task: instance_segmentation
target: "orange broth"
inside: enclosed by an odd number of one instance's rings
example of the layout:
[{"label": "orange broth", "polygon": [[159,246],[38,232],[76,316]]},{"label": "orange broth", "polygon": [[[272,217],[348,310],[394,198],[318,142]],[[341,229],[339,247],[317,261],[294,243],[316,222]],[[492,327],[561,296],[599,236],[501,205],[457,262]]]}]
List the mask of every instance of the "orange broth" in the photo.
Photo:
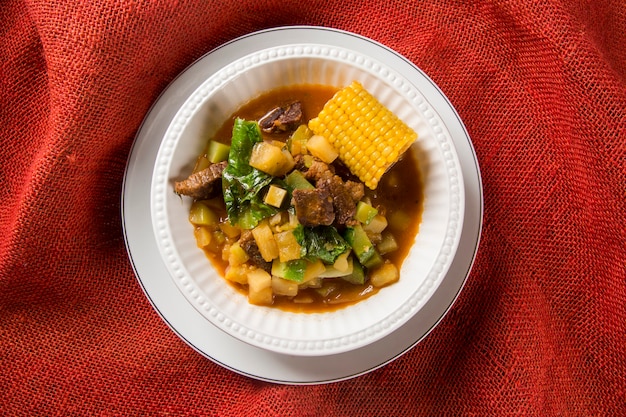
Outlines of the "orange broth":
[{"label": "orange broth", "polygon": [[[418,232],[423,208],[423,189],[416,159],[412,152],[406,152],[401,158],[382,178],[376,190],[371,190],[365,187],[365,194],[370,197],[374,206],[383,205],[387,219],[398,218],[389,222],[389,227],[399,247],[396,251],[385,254],[384,258],[392,262],[399,270],[410,249]],[[214,137],[219,142],[230,144],[232,129],[236,117],[248,120],[257,120],[274,107],[282,106],[297,100],[302,103],[303,120],[309,120],[318,114],[337,89],[321,85],[300,85],[276,89],[265,93],[245,104],[239,109],[223,124]],[[276,296],[272,307],[288,311],[305,313],[333,311],[356,303],[377,293],[382,288],[375,288],[371,284],[355,285],[339,278],[327,278],[323,280],[327,286],[324,291],[310,288],[300,290],[294,299]],[[205,249],[205,253],[220,274],[224,276],[229,263],[221,258],[221,251]],[[216,209],[221,221],[226,220],[226,212],[223,201],[213,201],[212,208]],[[263,134],[264,139],[286,141],[290,133]],[[247,296],[247,286],[225,280],[243,294]],[[412,279],[401,275],[399,279]],[[205,156],[201,155],[199,161]],[[326,295],[320,294],[327,291]]]}]

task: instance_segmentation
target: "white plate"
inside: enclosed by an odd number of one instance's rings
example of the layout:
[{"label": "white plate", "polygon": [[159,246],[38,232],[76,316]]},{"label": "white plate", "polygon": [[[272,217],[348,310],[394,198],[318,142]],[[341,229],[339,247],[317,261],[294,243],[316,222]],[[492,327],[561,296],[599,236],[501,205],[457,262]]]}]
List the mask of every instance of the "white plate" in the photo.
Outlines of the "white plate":
[{"label": "white plate", "polygon": [[[353,34],[331,29],[312,27],[285,27],[250,34],[226,44],[211,52],[186,70],[164,91],[148,114],[136,137],[129,159],[125,175],[122,197],[122,213],[125,238],[130,259],[141,286],[157,311],[179,336],[198,351],[215,362],[236,372],[267,381],[297,384],[329,382],[353,377],[375,369],[398,357],[424,338],[447,312],[463,286],[472,264],[478,245],[482,220],[482,188],[477,161],[470,140],[459,117],[446,98],[434,83],[408,60],[395,52],[369,39]],[[160,142],[173,118],[185,99],[210,75],[231,62],[255,51],[287,44],[314,43],[357,50],[388,65],[415,85],[431,107],[444,122],[457,151],[464,180],[465,213],[460,242],[452,264],[437,290],[415,316],[387,337],[353,351],[331,355],[310,357],[292,356],[268,351],[243,342],[223,332],[212,324],[192,305],[178,289],[161,258],[154,236],[150,216],[150,185]]]}]

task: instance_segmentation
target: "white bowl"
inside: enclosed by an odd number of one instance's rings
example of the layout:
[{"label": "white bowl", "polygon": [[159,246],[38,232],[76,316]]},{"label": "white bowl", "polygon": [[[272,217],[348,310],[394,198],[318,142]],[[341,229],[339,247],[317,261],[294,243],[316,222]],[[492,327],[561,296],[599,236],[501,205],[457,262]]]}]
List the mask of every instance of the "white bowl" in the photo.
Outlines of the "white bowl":
[{"label": "white bowl", "polygon": [[[381,62],[344,47],[320,44],[295,44],[262,49],[238,59],[209,76],[186,100],[172,121],[160,145],[151,183],[151,214],[157,244],[171,277],[189,302],[211,323],[236,338],[267,350],[290,355],[318,356],[344,352],[367,345],[388,335],[407,321],[427,302],[445,275],[452,261],[460,238],[464,212],[464,189],[460,166],[452,140],[444,122],[415,85]],[[197,248],[192,226],[188,220],[190,199],[178,197],[173,190],[173,180],[187,176],[208,139],[239,106],[264,92],[280,86],[298,84],[325,84],[343,88],[354,80],[358,80],[370,92],[418,133],[418,139],[409,150],[416,155],[421,172],[425,200],[420,228],[411,249],[400,270],[400,280],[367,299],[343,309],[321,313],[292,313],[275,308],[252,305],[219,275],[203,252]]]}]

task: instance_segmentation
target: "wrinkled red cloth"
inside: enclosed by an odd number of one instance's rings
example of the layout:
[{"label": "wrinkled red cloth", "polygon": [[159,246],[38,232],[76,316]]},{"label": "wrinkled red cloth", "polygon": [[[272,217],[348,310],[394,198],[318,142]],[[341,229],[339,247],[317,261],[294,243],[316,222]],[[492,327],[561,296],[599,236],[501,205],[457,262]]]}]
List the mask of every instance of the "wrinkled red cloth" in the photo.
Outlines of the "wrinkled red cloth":
[{"label": "wrinkled red cloth", "polygon": [[[0,6],[0,160],[1,164],[0,265],[0,414],[9,416],[60,415],[370,416],[423,415],[626,416],[626,11],[623,0],[504,0],[465,2],[440,0],[421,2],[403,0],[276,2],[262,0],[216,1],[115,1],[81,2],[4,0]],[[426,72],[443,90],[462,117],[475,147],[484,185],[484,221],[481,244],[465,289],[441,324],[414,349],[381,369],[347,381],[317,386],[288,386],[257,381],[222,368],[193,350],[175,335],[152,308],[135,277],[124,246],[119,199],[126,162],[135,134],[152,103],[181,70],[218,45],[244,34],[270,27],[301,24],[334,27],[367,36],[400,52]]]}]

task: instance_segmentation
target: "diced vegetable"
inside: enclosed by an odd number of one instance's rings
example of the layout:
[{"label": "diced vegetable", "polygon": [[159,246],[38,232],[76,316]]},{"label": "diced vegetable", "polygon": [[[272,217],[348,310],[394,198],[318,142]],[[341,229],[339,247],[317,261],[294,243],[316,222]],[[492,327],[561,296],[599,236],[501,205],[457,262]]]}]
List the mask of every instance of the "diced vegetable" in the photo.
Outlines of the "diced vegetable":
[{"label": "diced vegetable", "polygon": [[241,233],[241,229],[232,225],[228,221],[224,221],[219,223],[219,227],[222,232],[228,237],[232,239],[238,237]]},{"label": "diced vegetable", "polygon": [[203,226],[199,226],[194,229],[194,235],[196,239],[197,247],[204,248],[210,245],[212,238],[212,233],[210,229]]},{"label": "diced vegetable", "polygon": [[260,223],[252,230],[252,234],[260,252],[262,257],[266,262],[270,262],[279,256],[277,245],[272,231],[267,220],[265,220]]},{"label": "diced vegetable", "polygon": [[226,239],[224,234],[219,229],[215,229],[211,228],[211,236],[210,241],[207,246],[204,246],[204,249],[216,254],[220,253],[223,245],[224,245]]},{"label": "diced vegetable", "polygon": [[272,184],[269,188],[264,200],[265,203],[271,206],[279,208],[283,205],[284,200],[287,194],[287,190],[284,189]]},{"label": "diced vegetable", "polygon": [[373,256],[376,251],[373,245],[367,236],[361,225],[355,225],[355,226],[347,228],[344,235],[346,240],[351,246],[360,263],[364,264]]},{"label": "diced vegetable", "polygon": [[324,263],[319,259],[313,262],[307,262],[306,268],[304,276],[304,282],[310,281],[310,280],[319,278],[322,273],[326,270]]},{"label": "diced vegetable", "polygon": [[320,135],[313,135],[307,142],[306,146],[308,151],[313,155],[328,164],[332,163],[339,155],[337,151],[333,146],[324,136]]},{"label": "diced vegetable", "polygon": [[280,148],[267,142],[259,142],[254,144],[250,157],[249,164],[253,167],[270,175],[275,176],[283,176],[294,167],[294,162],[289,152],[285,152]]},{"label": "diced vegetable", "polygon": [[359,201],[356,208],[355,219],[365,225],[369,224],[372,220],[378,213],[378,210],[368,203],[363,201]]},{"label": "diced vegetable", "polygon": [[380,287],[385,286],[398,281],[399,277],[399,272],[396,266],[390,262],[386,262],[378,268],[371,271],[370,276],[370,282],[376,287]]},{"label": "diced vegetable", "polygon": [[[339,153],[339,157],[354,174],[358,176],[365,185],[371,189],[375,189],[382,176],[399,158],[417,138],[417,134],[400,119],[363,88],[359,82],[355,81],[348,86],[338,91],[325,105],[323,109],[316,118],[310,120],[308,126],[315,134],[324,136]],[[339,129],[334,129],[338,124],[342,124]]]},{"label": "diced vegetable", "polygon": [[297,128],[289,139],[287,143],[288,148],[292,155],[305,154],[307,153],[306,144],[307,141],[313,134],[306,124],[302,124]]},{"label": "diced vegetable", "polygon": [[398,249],[398,244],[392,233],[386,232],[382,234],[382,238],[381,242],[376,245],[378,252],[382,255],[392,252]]},{"label": "diced vegetable", "polygon": [[369,269],[377,268],[377,267],[381,266],[384,262],[384,260],[377,250],[375,250],[372,254],[368,259],[363,262],[363,266]]},{"label": "diced vegetable", "polygon": [[326,270],[319,276],[325,278],[344,277],[343,276],[351,275],[353,271],[353,265],[354,263],[352,258],[348,258],[350,259],[346,261],[347,265],[346,269],[339,269],[334,266],[326,266]]},{"label": "diced vegetable", "polygon": [[315,188],[304,176],[299,170],[294,170],[286,176],[285,179],[286,184],[292,189],[313,189]]},{"label": "diced vegetable", "polygon": [[218,215],[202,201],[196,201],[192,203],[190,210],[189,219],[192,224],[196,225],[209,226],[216,226],[219,221]]},{"label": "diced vegetable", "polygon": [[274,294],[276,295],[292,297],[297,295],[298,291],[298,283],[296,282],[281,278],[276,276],[272,276],[271,286]]},{"label": "diced vegetable", "polygon": [[361,285],[365,283],[366,277],[364,270],[360,263],[353,259],[353,266],[351,274],[340,277],[343,279],[353,284],[357,285]]},{"label": "diced vegetable", "polygon": [[233,266],[237,266],[243,264],[248,261],[249,257],[245,251],[241,247],[238,242],[236,242],[230,246],[229,251],[228,261],[229,265]]},{"label": "diced vegetable", "polygon": [[202,155],[202,156],[198,158],[194,167],[193,172],[198,172],[208,168],[211,163],[205,155]]},{"label": "diced vegetable", "polygon": [[334,268],[340,271],[347,271],[350,267],[351,259],[350,255],[352,251],[349,250],[338,256],[333,265]]},{"label": "diced vegetable", "polygon": [[273,301],[273,296],[271,284],[272,282],[271,275],[262,269],[255,269],[248,272],[248,299],[250,303],[260,305],[270,305]]},{"label": "diced vegetable", "polygon": [[301,258],[302,248],[298,242],[292,230],[288,230],[273,234],[274,238],[278,247],[278,253],[280,261],[283,262]]},{"label": "diced vegetable", "polygon": [[225,278],[230,281],[238,283],[244,285],[248,284],[248,274],[253,268],[246,264],[242,264],[237,266],[229,265],[225,272]]},{"label": "diced vegetable", "polygon": [[230,150],[230,146],[214,140],[211,140],[207,148],[207,159],[212,163],[216,163],[228,160]]},{"label": "diced vegetable", "polygon": [[387,227],[388,223],[386,217],[378,214],[373,217],[369,223],[363,226],[363,228],[366,232],[373,233],[380,233]]},{"label": "diced vegetable", "polygon": [[308,264],[305,260],[300,259],[283,262],[277,259],[273,261],[272,266],[271,272],[273,276],[276,276],[281,278],[299,283],[305,281],[305,274]]}]

